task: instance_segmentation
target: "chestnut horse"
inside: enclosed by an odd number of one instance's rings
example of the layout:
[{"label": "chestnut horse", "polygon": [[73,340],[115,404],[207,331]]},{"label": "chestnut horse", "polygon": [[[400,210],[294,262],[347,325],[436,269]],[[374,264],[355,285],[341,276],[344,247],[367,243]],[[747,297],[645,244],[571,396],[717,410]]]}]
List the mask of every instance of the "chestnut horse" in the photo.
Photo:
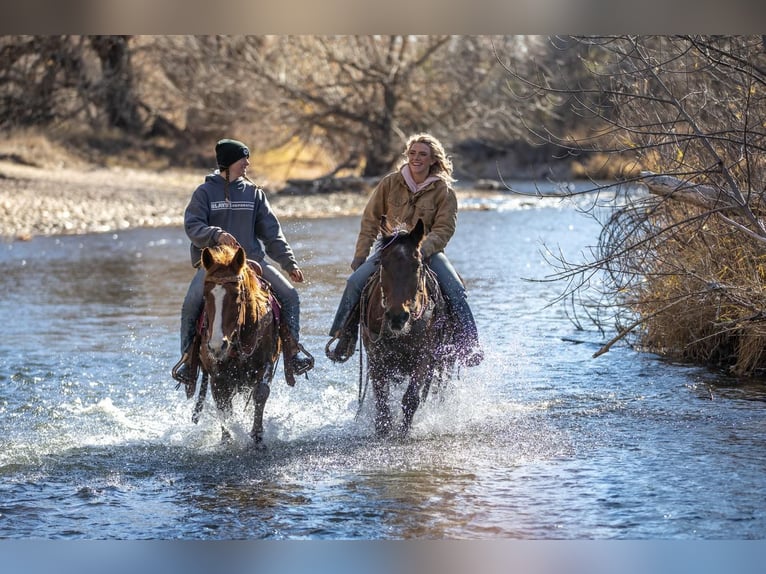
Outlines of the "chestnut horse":
[{"label": "chestnut horse", "polygon": [[448,316],[446,302],[441,293],[435,276],[422,262],[419,247],[424,235],[424,224],[420,219],[411,231],[390,228],[383,216],[380,226],[381,236],[378,240],[379,271],[372,275],[364,291],[361,302],[361,322],[362,340],[368,356],[368,377],[372,382],[376,408],[375,421],[376,434],[386,437],[393,429],[393,421],[389,403],[390,390],[400,383],[408,383],[401,402],[402,416],[398,429],[398,437],[404,437],[409,433],[415,412],[433,384],[444,382],[454,366],[455,357],[450,344],[454,338],[453,325]]},{"label": "chestnut horse", "polygon": [[273,378],[280,350],[279,324],[270,290],[259,278],[257,263],[248,260],[242,247],[217,246],[203,249],[201,261],[206,273],[204,283],[204,320],[200,348],[200,362],[203,374],[202,383],[192,419],[197,422],[206,393],[208,376],[222,427],[222,440],[227,441],[232,437],[225,426],[232,413],[232,399],[237,392],[248,393],[248,401],[252,400],[254,407],[253,425],[250,434],[256,444],[262,441],[264,407],[270,393],[269,384]]}]

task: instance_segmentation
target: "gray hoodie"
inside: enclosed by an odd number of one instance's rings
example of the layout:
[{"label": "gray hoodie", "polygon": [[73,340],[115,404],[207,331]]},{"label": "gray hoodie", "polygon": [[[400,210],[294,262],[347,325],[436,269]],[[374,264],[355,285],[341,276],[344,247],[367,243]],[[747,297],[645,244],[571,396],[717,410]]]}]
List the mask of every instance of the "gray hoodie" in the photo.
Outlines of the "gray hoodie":
[{"label": "gray hoodie", "polygon": [[282,231],[280,223],[271,208],[263,190],[242,178],[228,184],[228,202],[225,195],[225,179],[216,172],[207,176],[204,182],[195,190],[185,211],[184,218],[185,231],[191,242],[190,250],[192,263],[196,268],[199,264],[202,248],[216,245],[219,236],[224,230],[234,236],[245,250],[248,258],[261,262],[266,254],[275,261],[288,273],[298,267],[295,257]]}]

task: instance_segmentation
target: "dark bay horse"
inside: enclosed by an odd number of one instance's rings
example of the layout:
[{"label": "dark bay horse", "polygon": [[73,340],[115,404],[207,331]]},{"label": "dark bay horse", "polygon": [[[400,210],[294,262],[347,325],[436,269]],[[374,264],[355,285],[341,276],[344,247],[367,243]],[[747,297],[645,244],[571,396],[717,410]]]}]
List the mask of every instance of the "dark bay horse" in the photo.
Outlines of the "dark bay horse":
[{"label": "dark bay horse", "polygon": [[376,407],[375,422],[376,433],[380,436],[390,435],[394,426],[389,401],[390,390],[400,384],[408,383],[401,402],[402,415],[397,434],[402,438],[409,433],[415,413],[433,383],[441,383],[450,375],[455,362],[455,356],[450,347],[454,335],[445,300],[441,294],[436,277],[422,262],[419,247],[424,235],[424,224],[420,219],[411,231],[389,228],[384,216],[381,221],[379,245],[380,269],[370,279],[361,299],[361,320],[362,340],[368,355],[368,376],[372,383]]},{"label": "dark bay horse", "polygon": [[258,275],[258,264],[248,260],[242,247],[218,246],[202,250],[202,264],[206,272],[204,283],[204,322],[201,335],[200,360],[203,376],[193,418],[197,422],[205,397],[208,377],[222,427],[222,439],[226,441],[232,438],[225,425],[232,413],[232,399],[237,392],[247,393],[254,406],[254,417],[250,435],[256,444],[262,441],[264,407],[270,393],[269,384],[273,378],[280,350],[280,344],[278,320],[268,286],[263,284]]}]

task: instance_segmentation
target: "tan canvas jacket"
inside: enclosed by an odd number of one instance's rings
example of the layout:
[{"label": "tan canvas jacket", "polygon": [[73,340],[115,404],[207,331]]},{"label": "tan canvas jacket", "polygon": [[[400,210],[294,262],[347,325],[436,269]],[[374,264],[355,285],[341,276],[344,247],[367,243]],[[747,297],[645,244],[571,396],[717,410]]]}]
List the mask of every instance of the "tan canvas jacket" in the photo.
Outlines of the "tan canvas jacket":
[{"label": "tan canvas jacket", "polygon": [[366,258],[379,232],[381,216],[386,215],[389,223],[393,226],[404,223],[409,230],[414,226],[418,219],[422,219],[425,226],[426,236],[421,246],[421,254],[426,258],[438,252],[443,251],[455,231],[457,220],[457,200],[454,190],[441,179],[428,185],[416,194],[411,192],[400,172],[394,172],[384,177],[373,192],[362,215],[360,230],[355,249],[355,258]]}]

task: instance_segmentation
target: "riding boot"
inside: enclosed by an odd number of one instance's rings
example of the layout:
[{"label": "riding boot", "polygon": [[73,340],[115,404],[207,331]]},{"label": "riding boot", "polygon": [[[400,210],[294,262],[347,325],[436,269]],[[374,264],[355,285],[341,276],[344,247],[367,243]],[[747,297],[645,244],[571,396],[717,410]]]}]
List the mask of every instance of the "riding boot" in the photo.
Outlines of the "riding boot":
[{"label": "riding boot", "polygon": [[201,339],[198,334],[193,340],[192,343],[182,355],[181,359],[173,368],[171,372],[172,377],[178,382],[176,388],[177,390],[182,383],[185,387],[187,399],[194,396],[196,389],[196,383],[199,373],[200,368],[199,355]]},{"label": "riding boot", "polygon": [[[355,352],[358,336],[360,316],[360,305],[356,303],[343,325],[342,329],[333,334],[333,338],[328,342],[325,351],[327,357],[332,361],[336,363],[342,363],[348,360]],[[333,349],[330,349],[330,345],[337,339],[337,343]]]},{"label": "riding boot", "polygon": [[279,327],[280,338],[282,342],[285,380],[289,386],[295,386],[295,376],[305,374],[314,367],[314,357],[300,344],[287,327],[286,322],[282,321]]},{"label": "riding boot", "polygon": [[484,353],[479,342],[477,326],[467,301],[464,299],[457,304],[449,303],[454,319],[458,325],[458,329],[456,333],[455,345],[458,356],[459,363],[465,366],[471,367],[479,365],[484,360]]}]

